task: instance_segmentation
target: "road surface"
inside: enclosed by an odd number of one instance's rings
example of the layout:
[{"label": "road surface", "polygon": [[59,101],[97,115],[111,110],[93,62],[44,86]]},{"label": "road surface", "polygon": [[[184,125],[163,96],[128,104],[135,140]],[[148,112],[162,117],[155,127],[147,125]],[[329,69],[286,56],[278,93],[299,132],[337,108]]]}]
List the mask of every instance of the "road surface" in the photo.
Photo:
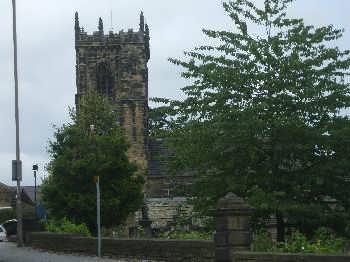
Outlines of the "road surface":
[{"label": "road surface", "polygon": [[57,254],[40,251],[36,250],[26,247],[22,248],[18,248],[15,243],[4,242],[0,242],[0,262],[96,262],[94,261],[103,262],[146,262],[146,260],[141,261],[141,260],[135,261],[137,260],[120,260],[104,259],[100,259],[96,257],[89,257],[72,255],[62,254]]}]

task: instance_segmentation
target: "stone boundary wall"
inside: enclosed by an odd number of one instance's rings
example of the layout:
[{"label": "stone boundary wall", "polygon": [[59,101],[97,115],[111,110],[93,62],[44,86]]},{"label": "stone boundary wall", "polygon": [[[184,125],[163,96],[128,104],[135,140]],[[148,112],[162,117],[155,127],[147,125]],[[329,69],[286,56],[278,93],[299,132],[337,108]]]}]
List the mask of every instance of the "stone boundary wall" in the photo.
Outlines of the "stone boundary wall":
[{"label": "stone boundary wall", "polygon": [[350,256],[342,255],[323,255],[305,254],[273,253],[268,253],[246,252],[238,252],[233,255],[234,262],[302,262],[350,262]]},{"label": "stone boundary wall", "polygon": [[[116,239],[102,238],[102,252],[103,256],[121,259],[138,259],[173,262],[211,262],[215,261],[215,247],[214,242],[210,241],[172,240],[162,240],[120,239]],[[27,245],[35,248],[57,252],[76,253],[91,255],[96,255],[96,238],[88,237],[82,237],[74,235],[42,232],[33,232],[27,234]]]},{"label": "stone boundary wall", "polygon": [[[103,256],[121,259],[140,259],[171,262],[215,262],[215,249],[214,242],[208,241],[162,240],[146,240],[137,239],[132,240],[126,239],[116,239],[102,238],[102,250]],[[27,245],[35,248],[57,252],[78,253],[89,255],[96,255],[96,238],[88,237],[82,237],[74,235],[66,234],[40,232],[32,232],[27,235]],[[301,262],[350,262],[350,256],[342,255],[326,255],[304,254],[272,253],[244,252],[234,252],[232,261],[237,262]]]},{"label": "stone boundary wall", "polygon": [[[179,262],[292,262],[350,262],[350,255],[344,255],[295,254],[279,253],[268,253],[250,252],[252,243],[250,221],[254,209],[232,193],[229,193],[218,201],[217,207],[215,215],[216,219],[216,232],[214,236],[214,241],[175,240],[137,239],[118,239],[102,238],[102,254],[107,257],[133,259],[140,259],[150,261]],[[59,252],[78,253],[92,255],[96,255],[96,238],[88,237],[83,237],[74,235],[42,232],[27,233],[26,244],[35,248]]]}]

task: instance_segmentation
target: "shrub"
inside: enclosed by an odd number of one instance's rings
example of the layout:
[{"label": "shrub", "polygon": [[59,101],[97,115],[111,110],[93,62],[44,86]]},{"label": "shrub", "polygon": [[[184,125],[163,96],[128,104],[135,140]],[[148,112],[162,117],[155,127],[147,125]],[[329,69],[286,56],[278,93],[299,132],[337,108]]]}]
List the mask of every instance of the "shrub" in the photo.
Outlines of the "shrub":
[{"label": "shrub", "polygon": [[76,234],[84,236],[91,236],[91,234],[88,228],[85,223],[79,224],[75,224],[70,221],[66,218],[64,218],[60,220],[52,220],[45,223],[45,230],[49,232],[65,233],[69,233]]},{"label": "shrub", "polygon": [[8,220],[16,218],[16,214],[14,209],[13,208],[10,208],[6,209],[1,209],[0,212],[0,224],[1,224]]},{"label": "shrub", "polygon": [[316,253],[317,251],[313,245],[309,243],[306,237],[306,236],[301,233],[297,232],[293,233],[291,238],[290,241],[283,242],[279,243],[277,243],[277,250],[280,251],[290,253]]},{"label": "shrub", "polygon": [[253,251],[261,252],[265,251],[265,252],[273,250],[274,244],[269,234],[264,230],[259,230],[255,235],[254,233],[254,238],[252,248]]},{"label": "shrub", "polygon": [[299,232],[293,233],[291,237],[287,241],[283,242],[273,242],[267,232],[259,232],[255,235],[253,243],[253,250],[263,252],[275,252],[298,253],[347,253],[350,251],[349,246],[349,240],[337,236],[326,229],[320,229],[315,232],[314,239],[308,240],[306,236]]}]

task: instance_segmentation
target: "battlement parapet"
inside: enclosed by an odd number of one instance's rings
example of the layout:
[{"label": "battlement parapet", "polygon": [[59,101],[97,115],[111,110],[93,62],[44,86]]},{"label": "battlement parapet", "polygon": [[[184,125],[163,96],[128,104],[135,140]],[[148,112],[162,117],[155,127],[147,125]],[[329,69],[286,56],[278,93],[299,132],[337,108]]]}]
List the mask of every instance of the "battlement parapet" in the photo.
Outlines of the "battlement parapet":
[{"label": "battlement parapet", "polygon": [[144,32],[132,32],[134,31],[129,29],[128,32],[120,31],[119,33],[115,33],[111,31],[110,31],[108,35],[102,35],[97,31],[93,32],[93,34],[89,34],[84,31],[81,31],[76,39],[76,45],[84,45],[94,43],[102,45],[109,45],[134,43],[139,44],[145,44],[146,40],[146,38]]},{"label": "battlement parapet", "polygon": [[148,49],[149,43],[149,32],[148,25],[144,23],[144,17],[141,11],[140,18],[140,26],[138,31],[134,31],[133,29],[130,29],[126,32],[122,30],[118,32],[109,31],[108,34],[104,34],[103,27],[103,22],[101,18],[99,18],[98,31],[94,31],[92,34],[88,34],[83,27],[80,27],[78,14],[76,11],[75,18],[75,38],[76,46],[92,45],[96,46],[128,44],[145,44]]}]

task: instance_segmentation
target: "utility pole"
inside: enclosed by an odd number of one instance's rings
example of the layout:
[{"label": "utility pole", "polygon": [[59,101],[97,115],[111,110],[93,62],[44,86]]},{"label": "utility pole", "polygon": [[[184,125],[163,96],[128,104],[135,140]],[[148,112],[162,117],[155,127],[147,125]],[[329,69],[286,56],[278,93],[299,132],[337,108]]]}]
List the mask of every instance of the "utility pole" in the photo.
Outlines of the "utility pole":
[{"label": "utility pole", "polygon": [[21,174],[21,166],[22,168],[20,157],[19,133],[19,117],[18,94],[18,80],[17,57],[17,41],[16,18],[16,1],[12,0],[13,14],[13,33],[14,55],[14,69],[15,91],[15,111],[16,133],[16,163],[15,161],[16,169],[17,193],[16,205],[17,219],[17,243],[19,247],[23,247],[23,241],[22,212],[21,193],[21,189],[20,185],[21,177],[19,174]]}]

